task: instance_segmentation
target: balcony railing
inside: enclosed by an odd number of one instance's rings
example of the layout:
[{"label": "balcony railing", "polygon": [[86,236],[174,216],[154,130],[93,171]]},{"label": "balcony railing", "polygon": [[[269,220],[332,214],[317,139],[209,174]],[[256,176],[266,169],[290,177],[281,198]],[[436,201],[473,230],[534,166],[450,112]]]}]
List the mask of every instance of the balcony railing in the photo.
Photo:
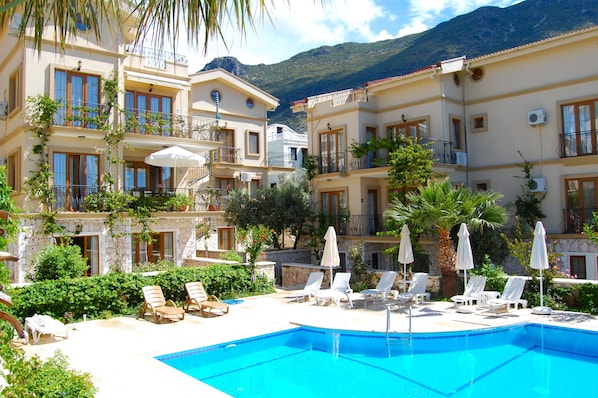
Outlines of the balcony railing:
[{"label": "balcony railing", "polygon": [[288,153],[278,152],[269,152],[267,157],[268,161],[268,166],[275,167],[296,168],[298,160],[296,156],[292,157],[292,155]]},{"label": "balcony railing", "polygon": [[373,215],[353,215],[349,216],[349,225],[348,229],[347,234],[351,236],[375,236],[379,232],[384,232],[387,230],[385,224],[385,217],[381,214],[377,214]]},{"label": "balcony railing", "polygon": [[110,108],[104,105],[96,103],[89,103],[77,101],[68,101],[62,100],[59,104],[56,112],[54,116],[54,125],[63,126],[81,127],[91,129],[97,129],[105,123],[108,119],[110,111]]},{"label": "balcony railing", "polygon": [[561,140],[561,157],[564,158],[592,155],[597,154],[597,134],[596,130],[592,130],[588,131],[582,131],[569,134],[563,134],[560,136]]},{"label": "balcony railing", "polygon": [[564,214],[565,226],[565,233],[581,233],[583,230],[583,224],[591,224],[593,221],[593,213],[598,211],[598,207],[588,207],[584,208],[569,208],[563,210]]},{"label": "balcony railing", "polygon": [[346,156],[344,152],[337,152],[335,153],[330,153],[324,156],[318,156],[314,157],[317,165],[317,174],[324,174],[340,172],[343,173],[347,171],[346,166]]},{"label": "balcony railing", "polygon": [[53,211],[84,211],[85,207],[84,200],[86,196],[98,193],[100,188],[98,185],[71,185],[67,186],[61,185],[54,185],[53,190],[54,202],[52,208]]},{"label": "balcony railing", "polygon": [[388,162],[389,158],[388,154],[388,150],[384,149],[379,149],[381,150],[372,151],[367,154],[363,156],[358,158],[352,157],[350,161],[350,170],[360,170],[369,169],[388,166]]},{"label": "balcony railing", "polygon": [[130,44],[126,46],[126,52],[144,57],[146,66],[151,67],[165,69],[165,62],[172,62],[180,64],[188,64],[187,57],[184,55],[149,47],[137,46]]},{"label": "balcony railing", "polygon": [[239,149],[235,147],[221,146],[216,152],[216,161],[224,163],[238,163],[238,157]]},{"label": "balcony railing", "polygon": [[135,134],[152,135],[168,137],[180,137],[199,140],[218,141],[218,134],[217,130],[218,120],[214,119],[159,112],[152,112],[144,110],[132,109],[128,109],[123,113],[121,113],[121,122],[124,124],[126,132]]}]

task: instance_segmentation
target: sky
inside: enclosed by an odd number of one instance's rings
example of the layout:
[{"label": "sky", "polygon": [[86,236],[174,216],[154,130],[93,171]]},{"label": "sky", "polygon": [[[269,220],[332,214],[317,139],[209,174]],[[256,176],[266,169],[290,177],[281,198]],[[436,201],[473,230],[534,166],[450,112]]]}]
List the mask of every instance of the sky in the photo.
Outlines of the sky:
[{"label": "sky", "polygon": [[367,43],[396,38],[430,29],[442,22],[470,12],[482,6],[508,7],[523,0],[323,0],[287,0],[269,0],[270,21],[266,18],[256,18],[255,29],[248,28],[245,37],[227,23],[223,27],[224,36],[229,49],[220,41],[209,41],[207,54],[203,55],[203,48],[193,49],[180,40],[176,52],[188,55],[190,73],[197,72],[216,57],[233,56],[245,65],[272,64],[286,60],[299,53],[323,46],[351,42]]}]

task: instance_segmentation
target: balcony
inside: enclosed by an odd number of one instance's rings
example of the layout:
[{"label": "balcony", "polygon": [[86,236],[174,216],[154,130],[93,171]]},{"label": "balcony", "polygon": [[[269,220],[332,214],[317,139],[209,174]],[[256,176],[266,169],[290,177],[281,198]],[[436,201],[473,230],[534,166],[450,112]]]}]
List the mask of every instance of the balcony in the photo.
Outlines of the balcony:
[{"label": "balcony", "polygon": [[295,169],[298,161],[296,156],[293,157],[290,153],[276,152],[269,152],[267,156],[268,167],[273,167],[290,168]]},{"label": "balcony", "polygon": [[593,221],[593,213],[598,211],[598,207],[588,207],[584,208],[569,208],[563,210],[565,223],[564,228],[566,233],[581,233],[583,230],[583,224],[591,224]]},{"label": "balcony", "polygon": [[53,193],[54,201],[52,207],[52,211],[71,211],[76,212],[81,211],[85,211],[85,205],[84,200],[86,196],[99,193],[100,187],[97,185],[71,185],[67,186],[63,185],[53,185]]},{"label": "balcony", "polygon": [[323,156],[315,156],[314,159],[316,163],[317,169],[317,174],[321,174],[336,173],[338,172],[343,173],[347,171],[345,162],[346,158],[346,154],[343,152],[337,152],[335,153],[330,153]]},{"label": "balcony", "polygon": [[126,53],[139,56],[144,59],[144,66],[150,68],[166,69],[166,62],[169,62],[187,65],[188,61],[186,56],[172,52],[154,48],[133,45],[131,44],[126,46]]},{"label": "balcony", "polygon": [[168,137],[177,137],[207,141],[218,141],[218,120],[193,116],[187,116],[179,114],[166,113],[135,109],[128,109],[120,114],[121,122],[125,127],[126,133]]},{"label": "balcony", "polygon": [[566,158],[590,155],[596,155],[597,153],[596,130],[592,130],[588,131],[581,131],[560,135],[561,145],[561,158]]},{"label": "balcony", "polygon": [[235,147],[222,146],[217,149],[216,154],[215,152],[216,157],[215,161],[222,163],[238,163],[238,159],[239,149]]},{"label": "balcony", "polygon": [[317,223],[321,226],[331,225],[335,227],[337,235],[354,236],[376,236],[378,232],[383,232],[387,231],[385,223],[385,219],[382,214],[370,215],[330,215],[320,214],[318,217]]},{"label": "balcony", "polygon": [[98,129],[104,126],[108,120],[111,108],[111,107],[95,103],[86,103],[79,101],[67,101],[61,100],[55,113],[53,123],[57,126],[65,126],[78,127],[90,129]]}]

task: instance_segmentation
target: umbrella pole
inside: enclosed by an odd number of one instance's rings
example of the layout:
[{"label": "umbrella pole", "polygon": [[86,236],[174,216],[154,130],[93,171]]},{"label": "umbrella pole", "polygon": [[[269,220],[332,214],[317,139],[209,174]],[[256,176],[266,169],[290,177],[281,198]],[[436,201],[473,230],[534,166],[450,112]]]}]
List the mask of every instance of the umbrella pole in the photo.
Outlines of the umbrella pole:
[{"label": "umbrella pole", "polygon": [[407,291],[407,285],[406,272],[406,268],[407,264],[405,262],[404,264],[404,281],[403,285],[404,289],[404,293],[408,292]]},{"label": "umbrella pole", "polygon": [[540,306],[542,307],[544,306],[543,301],[543,281],[542,268],[540,268]]},{"label": "umbrella pole", "polygon": [[331,265],[330,267],[330,287],[332,290],[333,282],[333,269]]},{"label": "umbrella pole", "polygon": [[464,269],[464,285],[466,288],[467,284],[467,271],[468,270]]}]

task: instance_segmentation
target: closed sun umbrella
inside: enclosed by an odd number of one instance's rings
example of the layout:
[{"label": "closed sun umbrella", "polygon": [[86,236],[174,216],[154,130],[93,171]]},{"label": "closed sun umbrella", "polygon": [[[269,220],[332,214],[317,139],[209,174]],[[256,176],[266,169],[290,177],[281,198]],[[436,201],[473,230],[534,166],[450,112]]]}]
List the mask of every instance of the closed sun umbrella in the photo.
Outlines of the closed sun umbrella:
[{"label": "closed sun umbrella", "polygon": [[203,165],[206,161],[205,157],[199,155],[177,146],[173,146],[150,154],[150,155],[145,158],[145,163],[151,165],[161,167],[174,167],[174,179],[175,189],[177,186],[176,175],[177,167],[191,167]]},{"label": "closed sun umbrella", "polygon": [[540,307],[534,307],[531,313],[547,315],[551,313],[551,308],[547,307],[544,307],[543,296],[543,279],[542,270],[549,268],[548,256],[545,239],[546,232],[541,221],[538,221],[535,226],[533,243],[530,261],[530,267],[539,270],[540,288]]},{"label": "closed sun umbrella", "polygon": [[324,238],[326,242],[325,243],[323,254],[321,261],[321,265],[330,267],[330,283],[332,288],[333,277],[332,272],[332,268],[340,266],[340,256],[339,254],[335,230],[333,226],[329,226],[325,235]]},{"label": "closed sun umbrella", "polygon": [[406,278],[407,264],[414,262],[413,252],[410,237],[410,232],[407,224],[404,224],[401,231],[401,237],[399,250],[398,257],[398,261],[403,264],[404,270],[403,271],[404,278],[403,282],[404,290],[407,291],[407,283]]},{"label": "closed sun umbrella", "polygon": [[456,263],[455,265],[457,270],[464,270],[464,281],[465,287],[467,284],[467,270],[474,268],[473,256],[470,242],[469,237],[470,235],[466,224],[462,223],[459,230],[458,235],[459,239],[457,249]]}]

